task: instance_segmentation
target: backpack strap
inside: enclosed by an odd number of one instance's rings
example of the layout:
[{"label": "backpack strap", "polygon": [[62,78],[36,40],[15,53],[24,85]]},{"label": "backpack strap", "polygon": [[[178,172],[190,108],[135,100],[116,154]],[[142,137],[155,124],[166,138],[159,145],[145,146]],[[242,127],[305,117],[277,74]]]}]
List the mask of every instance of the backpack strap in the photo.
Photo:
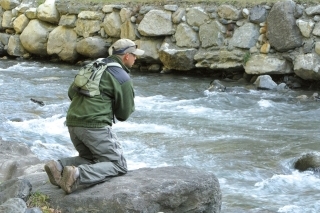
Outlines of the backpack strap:
[{"label": "backpack strap", "polygon": [[119,63],[115,62],[109,62],[111,63],[107,63],[107,67],[118,67],[122,68],[122,67]]},{"label": "backpack strap", "polygon": [[[114,125],[116,122],[114,111],[115,107],[115,103],[114,98],[113,100],[110,96],[109,98],[111,99],[112,103],[112,111],[113,115],[112,118]],[[111,62],[106,64],[107,65],[106,68],[111,67],[117,67],[122,68],[122,67],[119,63],[115,62]]]}]

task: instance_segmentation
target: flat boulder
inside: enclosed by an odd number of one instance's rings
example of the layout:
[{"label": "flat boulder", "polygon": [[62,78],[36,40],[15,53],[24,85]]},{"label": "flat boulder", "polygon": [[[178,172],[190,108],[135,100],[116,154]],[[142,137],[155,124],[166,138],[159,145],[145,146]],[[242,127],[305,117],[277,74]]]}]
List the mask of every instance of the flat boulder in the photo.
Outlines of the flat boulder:
[{"label": "flat boulder", "polygon": [[65,213],[80,213],[93,212],[97,213],[132,212],[142,212],[155,213],[162,212],[171,213],[196,212],[221,213],[221,192],[219,182],[214,174],[194,168],[179,166],[171,166],[173,167],[143,168],[130,171],[125,175],[109,179],[109,180],[100,184],[78,188],[78,190],[67,196],[64,191],[57,187],[50,184],[48,178],[44,172],[28,175],[24,177],[30,181],[32,185],[32,190],[48,195],[50,198],[50,204],[52,208],[60,210]]}]

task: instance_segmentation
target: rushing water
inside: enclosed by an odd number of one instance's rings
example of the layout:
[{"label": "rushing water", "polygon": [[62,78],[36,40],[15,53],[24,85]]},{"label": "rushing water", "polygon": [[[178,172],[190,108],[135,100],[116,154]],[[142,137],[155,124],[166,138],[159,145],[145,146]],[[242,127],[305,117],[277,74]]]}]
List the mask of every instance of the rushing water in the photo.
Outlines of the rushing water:
[{"label": "rushing water", "polygon": [[[219,179],[222,195],[222,212],[271,212],[294,213],[320,213],[320,178],[310,172],[299,172],[293,169],[293,162],[305,153],[319,153],[320,102],[312,101],[299,101],[296,97],[302,94],[311,95],[314,91],[289,91],[285,92],[269,91],[259,91],[252,89],[247,93],[242,92],[204,92],[212,78],[162,74],[144,74],[133,72],[132,77],[134,82],[136,97],[136,110],[127,122],[117,122],[113,127],[123,145],[129,168],[131,170],[143,167],[153,167],[177,165],[186,165],[199,168],[212,173]],[[3,140],[28,144],[36,155],[42,160],[77,155],[68,137],[67,129],[64,125],[65,117],[68,106],[67,89],[79,67],[39,62],[13,61],[0,60],[1,117],[0,135]],[[31,98],[42,101],[46,104],[41,106],[31,101]]]}]

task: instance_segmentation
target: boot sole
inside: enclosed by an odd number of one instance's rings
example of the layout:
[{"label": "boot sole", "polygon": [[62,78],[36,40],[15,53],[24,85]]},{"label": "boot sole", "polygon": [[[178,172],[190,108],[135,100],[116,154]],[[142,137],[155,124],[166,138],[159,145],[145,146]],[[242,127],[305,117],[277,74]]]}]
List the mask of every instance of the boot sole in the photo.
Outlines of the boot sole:
[{"label": "boot sole", "polygon": [[51,162],[47,163],[44,167],[44,168],[49,178],[50,183],[53,185],[57,186],[61,187],[60,186],[59,182],[61,181],[61,176],[59,180],[59,177],[58,180],[55,178],[53,170],[54,171],[55,171],[59,172],[53,164],[52,166],[53,162]]}]

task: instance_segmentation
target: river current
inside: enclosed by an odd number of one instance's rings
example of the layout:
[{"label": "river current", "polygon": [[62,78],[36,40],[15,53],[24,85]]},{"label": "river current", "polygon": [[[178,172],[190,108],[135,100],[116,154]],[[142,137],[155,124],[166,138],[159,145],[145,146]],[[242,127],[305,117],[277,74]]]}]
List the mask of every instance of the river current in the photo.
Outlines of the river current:
[{"label": "river current", "polygon": [[[218,178],[222,193],[222,213],[254,212],[315,213],[320,212],[320,178],[312,172],[299,172],[293,168],[293,163],[304,154],[311,153],[320,154],[319,142],[320,138],[319,126],[320,102],[314,101],[301,101],[295,97],[304,94],[310,96],[314,91],[289,90],[285,92],[273,91],[266,91],[251,89],[247,92],[211,92],[205,91],[213,78],[166,74],[149,74],[132,72],[136,98],[136,110],[126,122],[117,122],[113,127],[123,146],[130,170],[146,167],[185,165],[198,168],[212,173]],[[64,124],[69,101],[67,91],[79,67],[75,66],[35,61],[0,60],[0,98],[1,102],[0,111],[0,135],[3,140],[27,144],[41,160],[45,160],[77,155],[70,141],[66,126]],[[31,98],[44,102],[44,106],[31,102]],[[230,82],[224,82],[229,86],[235,86]]]}]

